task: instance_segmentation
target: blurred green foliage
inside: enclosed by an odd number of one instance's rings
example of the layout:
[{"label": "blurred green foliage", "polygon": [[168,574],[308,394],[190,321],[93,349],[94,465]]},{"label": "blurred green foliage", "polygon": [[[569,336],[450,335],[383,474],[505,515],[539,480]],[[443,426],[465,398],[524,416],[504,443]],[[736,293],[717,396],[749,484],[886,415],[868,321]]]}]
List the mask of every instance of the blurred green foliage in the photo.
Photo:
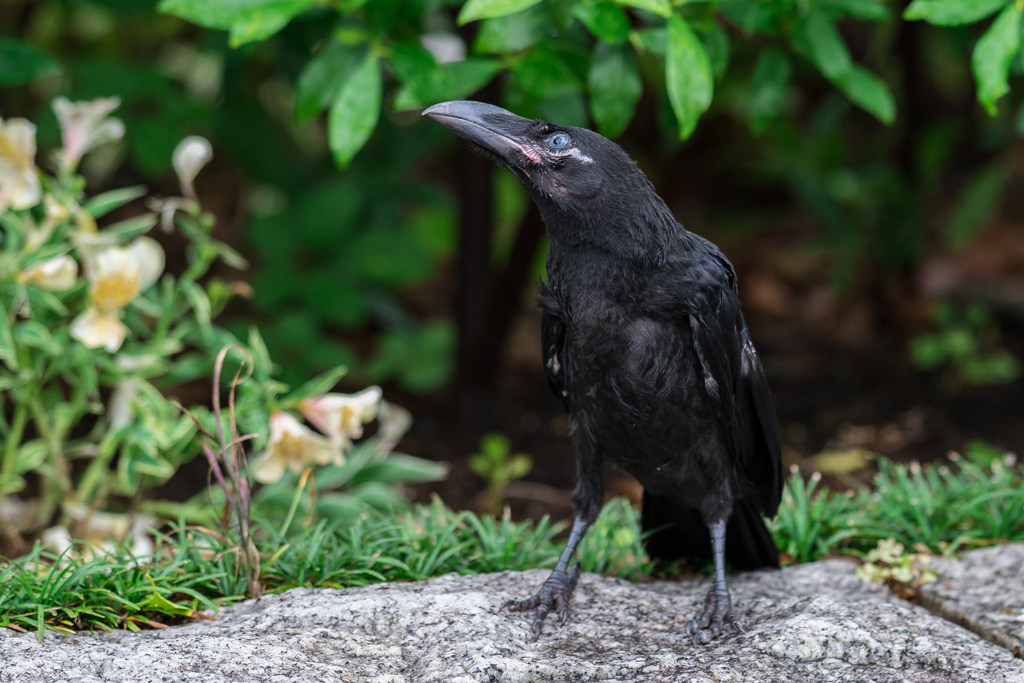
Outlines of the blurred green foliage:
[{"label": "blurred green foliage", "polygon": [[977,305],[959,306],[947,302],[934,306],[932,318],[938,331],[915,336],[910,342],[910,354],[915,365],[922,370],[941,370],[948,387],[953,388],[963,385],[1003,384],[1014,380],[1020,375],[1020,361],[1008,351],[999,346],[1000,329],[986,308]]},{"label": "blurred green foliage", "polygon": [[480,445],[480,452],[471,456],[468,462],[470,469],[488,482],[486,493],[488,512],[496,516],[500,514],[504,503],[504,493],[508,483],[524,476],[532,469],[533,463],[531,456],[521,453],[511,454],[511,441],[505,436],[497,433],[490,433],[481,438]]},{"label": "blurred green foliage", "polygon": [[[37,109],[43,147],[56,143],[56,125],[40,105],[54,93],[79,98],[118,94],[129,131],[124,143],[83,168],[93,185],[109,181],[116,156],[127,156],[144,179],[157,181],[167,173],[170,150],[185,133],[204,133],[226,152],[238,175],[219,189],[224,212],[242,208],[251,219],[248,250],[257,268],[253,312],[288,382],[343,362],[353,364],[355,381],[396,379],[410,391],[431,390],[446,381],[456,343],[446,307],[411,304],[406,293],[438,279],[453,257],[457,204],[430,163],[453,140],[437,126],[416,125],[418,108],[438,101],[471,96],[490,83],[489,96],[518,113],[563,124],[592,125],[611,138],[626,134],[640,110],[659,130],[625,142],[647,164],[658,164],[685,139],[706,128],[718,143],[715,164],[739,172],[724,194],[728,223],[746,224],[751,207],[745,198],[764,190],[787,192],[819,220],[815,246],[831,255],[834,287],[847,291],[865,262],[880,264],[879,273],[904,272],[924,256],[932,223],[941,222],[947,249],[967,243],[1002,199],[1011,172],[1004,151],[1014,134],[1024,133],[1024,109],[1009,84],[1021,74],[1021,5],[1015,0],[914,0],[905,5],[872,0],[620,0],[63,0],[18,0],[1,14],[0,84],[11,87],[0,104],[5,115]],[[934,214],[955,197],[949,216]]]},{"label": "blurred green foliage", "polygon": [[[177,144],[172,156],[181,196],[158,198],[136,185],[89,196],[79,168],[125,135],[124,122],[110,115],[120,105],[117,97],[74,102],[58,96],[52,106],[61,128],[62,146],[53,154],[55,174],[38,172],[34,124],[16,116],[0,122],[0,500],[2,535],[17,544],[22,534],[42,531],[43,542],[62,553],[74,538],[94,543],[131,538],[145,555],[146,530],[157,514],[223,524],[229,533],[238,528],[250,595],[260,596],[258,555],[249,533],[251,508],[269,520],[284,517],[283,534],[298,510],[306,480],[310,481],[308,512],[333,520],[355,517],[369,509],[398,509],[406,503],[401,484],[442,479],[448,472],[443,465],[391,452],[413,421],[408,411],[382,401],[382,389],[373,386],[353,395],[329,393],[348,370],[337,366],[293,389],[274,377],[276,368],[258,331],[250,327],[246,345],[215,321],[234,296],[251,288],[210,275],[216,267],[247,268],[246,260],[226,244],[212,237],[217,221],[195,198],[195,177],[213,156],[209,141],[192,135]],[[186,503],[146,499],[202,450],[221,489],[214,495],[214,510],[203,493]],[[164,273],[168,253],[151,234],[159,224],[162,239],[184,252],[184,273]],[[209,405],[186,399],[193,383],[212,384]],[[377,432],[353,451],[353,440],[363,436],[363,424],[377,420]],[[221,411],[222,373],[226,361],[231,380],[225,411]],[[249,459],[254,479],[264,485],[252,496]],[[320,429],[316,432],[299,422],[300,416]],[[319,474],[319,496],[312,488]],[[137,212],[144,197],[147,211]]]}]

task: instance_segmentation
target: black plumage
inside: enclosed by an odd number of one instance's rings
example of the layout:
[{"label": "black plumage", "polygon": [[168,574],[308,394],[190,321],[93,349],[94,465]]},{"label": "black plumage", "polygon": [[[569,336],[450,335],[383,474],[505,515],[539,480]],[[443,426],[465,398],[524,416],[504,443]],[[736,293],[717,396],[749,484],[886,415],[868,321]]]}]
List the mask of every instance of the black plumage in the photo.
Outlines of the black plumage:
[{"label": "black plumage", "polygon": [[733,267],[714,244],[682,228],[638,167],[620,147],[592,131],[524,119],[499,108],[475,102],[449,102],[425,111],[518,176],[539,208],[549,235],[548,282],[542,287],[542,348],[546,378],[569,412],[580,480],[572,498],[577,516],[566,550],[554,572],[534,598],[509,605],[513,610],[537,609],[534,626],[537,635],[548,611],[556,610],[564,621],[579,569],[568,570],[575,548],[603,504],[602,462],[607,457],[636,477],[644,487],[643,525],[647,529],[663,528],[648,539],[648,552],[663,559],[715,559],[715,581],[702,614],[688,625],[696,642],[705,642],[729,625],[739,626],[732,614],[724,573],[725,558],[740,569],[778,565],[778,555],[761,515],[775,515],[782,484],[777,423],[768,387],[742,315]]}]

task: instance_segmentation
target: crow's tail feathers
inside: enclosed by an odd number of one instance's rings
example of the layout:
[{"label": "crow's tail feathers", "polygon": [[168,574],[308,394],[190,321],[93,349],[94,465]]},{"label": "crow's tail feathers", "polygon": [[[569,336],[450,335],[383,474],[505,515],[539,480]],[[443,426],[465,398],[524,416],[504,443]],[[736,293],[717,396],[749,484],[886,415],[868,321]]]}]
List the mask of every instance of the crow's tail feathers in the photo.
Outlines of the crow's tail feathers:
[{"label": "crow's tail feathers", "polygon": [[[710,531],[699,511],[689,507],[668,496],[652,495],[645,491],[643,501],[642,526],[644,531],[661,528],[647,538],[647,552],[651,557],[667,561],[682,559],[699,562],[704,562],[712,559]],[[746,570],[779,566],[779,556],[772,537],[761,516],[752,503],[746,500],[736,500],[733,505],[733,511],[726,528],[726,560],[736,568]]]}]

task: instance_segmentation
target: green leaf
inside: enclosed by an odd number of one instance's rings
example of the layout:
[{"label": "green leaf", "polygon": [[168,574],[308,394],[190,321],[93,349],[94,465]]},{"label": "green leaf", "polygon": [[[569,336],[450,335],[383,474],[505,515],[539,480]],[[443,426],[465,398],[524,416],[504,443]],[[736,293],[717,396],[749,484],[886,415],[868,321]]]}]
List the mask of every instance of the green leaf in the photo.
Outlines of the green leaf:
[{"label": "green leaf", "polygon": [[711,63],[703,44],[682,17],[673,14],[668,23],[668,36],[666,62],[666,83],[671,104],[679,124],[681,138],[686,139],[692,134],[701,116],[710,106],[713,95],[713,73]]},{"label": "green leaf", "polygon": [[275,34],[285,27],[292,17],[292,13],[277,11],[266,11],[257,16],[249,17],[231,26],[229,32],[229,46],[236,48],[247,43],[263,40]]},{"label": "green leaf", "polygon": [[588,78],[588,84],[590,91],[591,112],[601,133],[606,137],[615,138],[622,134],[633,117],[637,103],[642,92],[642,83],[630,51],[627,47],[599,43],[595,46]]},{"label": "green leaf", "polygon": [[43,324],[32,319],[15,324],[13,329],[14,337],[18,343],[41,350],[51,356],[58,356],[63,353],[63,349]]},{"label": "green leaf", "polygon": [[347,374],[349,368],[345,365],[339,365],[323,373],[311,380],[295,391],[287,396],[285,400],[291,402],[297,402],[304,399],[321,397],[335,387],[340,380]]},{"label": "green leaf", "polygon": [[412,89],[406,86],[401,86],[396,93],[392,101],[392,107],[394,111],[402,111],[423,109],[427,106],[416,96]]},{"label": "green leaf", "polygon": [[119,241],[124,242],[132,239],[147,232],[156,225],[158,218],[154,213],[146,213],[138,216],[120,221],[104,229],[103,233],[113,236]]},{"label": "green leaf", "polygon": [[618,4],[648,11],[667,18],[672,15],[672,6],[668,0],[618,0]]},{"label": "green leaf", "polygon": [[532,50],[519,61],[512,70],[516,83],[532,96],[542,100],[576,94],[582,87],[573,71],[557,52],[543,45]]},{"label": "green leaf", "polygon": [[459,14],[457,22],[460,26],[473,21],[501,17],[522,11],[536,4],[541,0],[468,0]]},{"label": "green leaf", "polygon": [[254,364],[253,373],[254,378],[263,385],[270,379],[274,371],[274,367],[264,340],[255,326],[250,326],[248,338],[248,348]]},{"label": "green leaf", "polygon": [[244,44],[263,40],[277,33],[287,25],[294,15],[306,8],[301,6],[297,12],[290,7],[270,8],[257,14],[252,15],[232,25],[229,32],[229,46],[236,48]]},{"label": "green leaf", "polygon": [[1013,2],[1002,12],[976,44],[972,57],[972,65],[977,85],[977,98],[991,117],[998,113],[997,101],[1009,92],[1008,77],[1011,62],[1019,50],[1021,39],[1021,21],[1022,9],[1019,2]]},{"label": "green leaf", "polygon": [[350,480],[349,485],[354,486],[368,482],[392,483],[397,482],[417,483],[442,480],[448,475],[448,468],[445,464],[401,454],[393,454],[377,462],[370,463],[357,472]]},{"label": "green leaf", "polygon": [[617,45],[624,43],[628,38],[630,27],[629,20],[624,11],[610,2],[601,1],[577,5],[573,8],[572,13],[596,37],[606,43]]},{"label": "green leaf", "polygon": [[394,99],[392,105],[395,111],[418,109],[441,101],[461,99],[473,94],[489,82],[502,69],[499,61],[491,59],[471,58],[448,64],[436,64],[430,54],[426,53],[429,60],[429,65],[425,60],[418,65],[405,62],[400,54],[392,54],[392,67],[403,81],[403,85]]},{"label": "green leaf", "polygon": [[332,41],[309,62],[298,79],[296,97],[296,120],[300,122],[310,118],[329,106],[339,89],[352,72],[365,58],[366,50],[336,41]]},{"label": "green leaf", "polygon": [[234,48],[245,43],[264,39],[278,32],[296,15],[317,4],[318,0],[161,0],[158,8],[161,12],[174,15],[205,27],[230,30],[230,44]]},{"label": "green leaf", "polygon": [[40,77],[61,72],[61,65],[55,60],[36,48],[19,40],[11,38],[0,38],[0,85],[9,86],[21,85],[32,81]]},{"label": "green leaf", "polygon": [[1007,0],[914,0],[903,13],[903,18],[907,20],[924,20],[932,24],[944,26],[954,26],[974,23],[994,13],[1007,4]]},{"label": "green leaf", "polygon": [[398,44],[392,50],[388,60],[392,69],[405,87],[411,90],[417,102],[426,105],[449,99],[448,94],[454,91],[454,77],[451,71],[438,64],[432,54],[417,43],[408,42]]},{"label": "green leaf", "polygon": [[382,84],[380,68],[377,56],[371,52],[340,89],[331,107],[328,125],[329,144],[337,164],[342,168],[346,168],[356,154],[364,145],[377,125],[382,103]]},{"label": "green leaf", "polygon": [[19,365],[17,357],[17,350],[8,314],[4,307],[0,307],[0,358],[12,371],[19,371]]},{"label": "green leaf", "polygon": [[720,0],[718,6],[722,13],[728,20],[741,28],[747,33],[774,33],[778,31],[779,25],[784,20],[789,21],[792,15],[787,2],[752,2],[748,0]]},{"label": "green leaf", "polygon": [[702,37],[711,62],[716,79],[721,79],[728,67],[730,55],[730,40],[726,31],[718,23],[713,23],[710,29]]},{"label": "green leaf", "polygon": [[248,269],[249,265],[248,261],[237,251],[225,243],[218,240],[210,240],[209,244],[213,247],[220,259],[227,265],[238,270],[244,270]]},{"label": "green leaf", "polygon": [[113,210],[146,194],[147,190],[145,186],[139,185],[110,191],[92,197],[84,206],[85,210],[95,218],[100,218]]},{"label": "green leaf", "polygon": [[888,19],[890,15],[889,9],[883,0],[818,0],[817,6],[835,13],[865,20],[884,21]]},{"label": "green leaf", "polygon": [[208,330],[211,326],[211,305],[205,290],[194,282],[186,282],[182,284],[182,288],[195,314],[197,321],[201,327]]},{"label": "green leaf", "polygon": [[809,13],[798,26],[794,36],[795,45],[804,51],[823,75],[843,91],[849,99],[887,125],[895,120],[895,101],[886,84],[874,74],[853,63],[848,49],[837,29],[833,20],[821,12],[814,11]]},{"label": "green leaf", "polygon": [[852,67],[852,60],[848,49],[833,21],[821,12],[810,12],[797,28],[797,37],[803,40],[811,60],[823,75],[829,80],[834,82],[848,73]]},{"label": "green leaf", "polygon": [[890,125],[896,120],[896,106],[894,98],[887,85],[876,75],[859,66],[854,65],[837,83],[851,101],[873,115],[886,125]]},{"label": "green leaf", "polygon": [[770,47],[761,51],[752,74],[748,106],[752,130],[759,133],[764,130],[768,122],[776,117],[780,112],[785,99],[792,71],[791,63],[785,52],[778,48]]},{"label": "green leaf", "polygon": [[533,46],[551,32],[550,20],[542,5],[538,4],[518,13],[482,22],[474,42],[474,52],[481,54],[495,54],[517,52]]},{"label": "green leaf", "polygon": [[193,614],[193,609],[173,603],[156,591],[154,583],[154,591],[144,600],[138,603],[138,606],[141,611],[151,611],[174,616],[187,616]]},{"label": "green leaf", "polygon": [[952,247],[958,247],[966,243],[993,212],[1004,194],[1009,178],[1009,172],[1004,163],[997,162],[976,175],[966,186],[955,206],[946,229],[946,243]]},{"label": "green leaf", "polygon": [[68,312],[66,307],[54,293],[39,287],[31,287],[28,292],[32,306],[38,306],[43,310],[49,310],[61,316],[66,316]]},{"label": "green leaf", "polygon": [[454,90],[451,95],[451,99],[460,99],[474,93],[486,85],[502,69],[499,61],[493,59],[475,58],[469,58],[459,62],[443,65],[451,71],[454,81]]},{"label": "green leaf", "polygon": [[18,449],[14,466],[14,474],[21,474],[35,470],[43,464],[49,451],[44,440],[40,439],[36,439],[25,443]]},{"label": "green leaf", "polygon": [[631,40],[638,51],[648,52],[655,55],[663,57],[666,53],[667,37],[667,30],[663,27],[640,29],[631,35]]}]

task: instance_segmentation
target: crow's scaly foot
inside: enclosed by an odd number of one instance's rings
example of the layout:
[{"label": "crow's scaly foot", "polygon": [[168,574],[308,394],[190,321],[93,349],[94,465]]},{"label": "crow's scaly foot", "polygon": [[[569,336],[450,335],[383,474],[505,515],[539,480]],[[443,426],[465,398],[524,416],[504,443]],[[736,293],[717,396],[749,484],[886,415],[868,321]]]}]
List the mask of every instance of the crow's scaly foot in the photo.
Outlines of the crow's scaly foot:
[{"label": "crow's scaly foot", "polygon": [[499,611],[506,608],[511,612],[517,612],[536,609],[532,629],[535,641],[540,636],[544,620],[550,611],[556,611],[559,615],[559,625],[564,624],[569,617],[569,602],[580,577],[581,568],[578,562],[568,574],[563,571],[554,571],[545,582],[537,594],[530,598],[522,601],[509,600],[500,607]]},{"label": "crow's scaly foot", "polygon": [[689,621],[686,625],[686,633],[693,635],[694,646],[706,644],[719,635],[727,627],[731,627],[737,631],[742,633],[744,629],[732,612],[731,601],[728,591],[717,591],[713,588],[707,595],[703,612],[695,619]]}]

